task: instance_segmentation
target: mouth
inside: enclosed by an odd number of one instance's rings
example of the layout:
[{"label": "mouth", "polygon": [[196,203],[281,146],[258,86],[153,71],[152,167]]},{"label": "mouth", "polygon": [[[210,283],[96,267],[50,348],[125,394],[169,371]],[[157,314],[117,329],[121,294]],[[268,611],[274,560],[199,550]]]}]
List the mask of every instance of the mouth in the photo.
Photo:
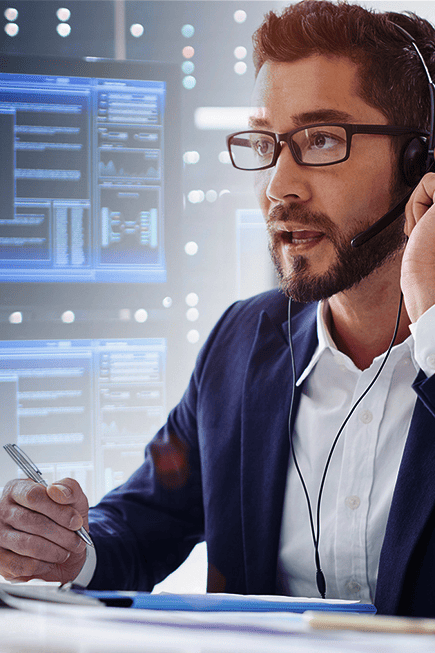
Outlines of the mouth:
[{"label": "mouth", "polygon": [[285,246],[300,247],[307,247],[317,245],[325,236],[325,234],[321,232],[312,230],[293,230],[295,231],[280,230],[278,233]]}]

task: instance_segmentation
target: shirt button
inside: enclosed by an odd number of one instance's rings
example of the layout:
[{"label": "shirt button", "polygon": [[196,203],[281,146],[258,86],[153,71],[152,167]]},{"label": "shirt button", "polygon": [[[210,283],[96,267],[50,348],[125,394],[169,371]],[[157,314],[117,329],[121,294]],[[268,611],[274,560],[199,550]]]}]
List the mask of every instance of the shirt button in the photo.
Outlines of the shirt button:
[{"label": "shirt button", "polygon": [[354,594],[358,593],[361,589],[361,585],[358,582],[354,581],[350,581],[349,583],[348,581],[347,587],[348,591]]},{"label": "shirt button", "polygon": [[435,369],[435,354],[430,354],[432,355],[427,356],[426,361],[427,364],[430,368]]},{"label": "shirt button", "polygon": [[365,424],[367,424],[371,422],[373,418],[373,416],[370,410],[362,410],[359,415],[359,419]]},{"label": "shirt button", "polygon": [[357,496],[350,496],[346,497],[345,502],[346,506],[353,510],[357,509],[360,505],[360,498]]}]

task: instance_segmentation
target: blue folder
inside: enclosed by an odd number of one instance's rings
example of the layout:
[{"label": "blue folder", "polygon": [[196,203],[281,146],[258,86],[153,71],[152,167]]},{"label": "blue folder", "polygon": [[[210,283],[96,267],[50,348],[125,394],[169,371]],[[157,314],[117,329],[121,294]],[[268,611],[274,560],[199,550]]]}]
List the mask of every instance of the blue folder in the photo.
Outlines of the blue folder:
[{"label": "blue folder", "polygon": [[74,588],[73,591],[98,599],[104,604],[114,607],[128,607],[151,610],[186,611],[203,611],[226,612],[234,611],[243,612],[285,612],[300,613],[310,610],[319,611],[346,612],[372,614],[376,613],[375,605],[356,602],[331,602],[321,600],[314,602],[295,599],[294,601],[278,600],[270,600],[259,597],[223,594],[154,594],[143,592],[85,590],[80,588]]}]

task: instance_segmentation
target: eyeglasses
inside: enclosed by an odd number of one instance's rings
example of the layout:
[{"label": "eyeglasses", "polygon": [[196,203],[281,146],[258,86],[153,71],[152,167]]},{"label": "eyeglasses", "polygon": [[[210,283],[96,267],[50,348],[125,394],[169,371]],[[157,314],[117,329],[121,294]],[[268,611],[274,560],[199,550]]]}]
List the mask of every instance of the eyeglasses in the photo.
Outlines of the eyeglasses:
[{"label": "eyeglasses", "polygon": [[349,158],[352,138],[353,134],[402,135],[406,134],[427,135],[427,133],[410,127],[388,126],[382,125],[343,124],[320,123],[298,128],[286,133],[281,134],[260,130],[251,130],[234,133],[227,137],[227,145],[233,166],[242,170],[262,170],[275,166],[282,148],[282,142],[287,144],[296,162],[303,166],[326,166],[343,162]]}]

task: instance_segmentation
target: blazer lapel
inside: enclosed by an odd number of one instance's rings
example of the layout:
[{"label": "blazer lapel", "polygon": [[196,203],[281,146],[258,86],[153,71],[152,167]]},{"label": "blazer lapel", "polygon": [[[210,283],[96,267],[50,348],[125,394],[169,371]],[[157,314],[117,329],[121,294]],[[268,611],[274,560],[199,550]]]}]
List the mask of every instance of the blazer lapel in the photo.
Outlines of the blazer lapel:
[{"label": "blazer lapel", "polygon": [[[435,505],[435,485],[433,481],[435,466],[435,418],[418,397],[416,404],[395,488],[380,559],[375,604],[379,612],[393,615],[397,610],[405,578],[406,569],[414,548]],[[418,385],[418,377],[414,387]]]},{"label": "blazer lapel", "polygon": [[[241,485],[242,529],[245,561],[246,593],[275,593],[276,587],[277,559],[289,453],[288,422],[291,392],[293,382],[289,346],[281,325],[276,326],[264,311],[259,320],[256,336],[248,364],[244,383],[242,417],[241,458]],[[312,327],[301,334],[297,328],[292,338],[298,351],[297,375],[306,359],[310,359],[315,346],[315,322],[314,318],[314,343]],[[309,306],[306,321],[313,327],[313,310]],[[293,407],[295,412],[298,404],[299,390]]]}]

